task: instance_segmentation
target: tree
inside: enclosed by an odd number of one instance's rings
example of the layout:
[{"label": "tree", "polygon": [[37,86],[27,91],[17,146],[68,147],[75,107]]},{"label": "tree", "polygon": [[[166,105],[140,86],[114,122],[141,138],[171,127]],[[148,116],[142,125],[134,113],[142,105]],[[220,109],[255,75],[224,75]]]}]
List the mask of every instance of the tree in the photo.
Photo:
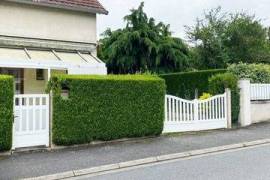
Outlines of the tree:
[{"label": "tree", "polygon": [[249,63],[260,62],[265,62],[269,61],[270,55],[267,30],[262,24],[261,21],[256,19],[255,16],[251,16],[245,13],[228,14],[222,12],[220,6],[216,9],[210,10],[210,12],[206,13],[203,20],[197,20],[197,24],[193,27],[187,27],[187,33],[190,40],[194,45],[192,52],[196,54],[195,59],[196,67],[203,69],[208,68],[222,68],[226,67],[228,63],[232,63],[245,62]]},{"label": "tree", "polygon": [[186,44],[181,39],[171,37],[170,26],[162,23],[163,22],[156,23],[153,18],[148,18],[146,13],[143,11],[144,3],[141,3],[138,9],[132,9],[130,14],[124,17],[126,24],[125,28],[112,31],[109,29],[102,34],[104,38],[100,40],[100,44],[97,56],[106,61],[109,73],[122,74],[128,73],[132,74],[140,72],[153,72],[158,73],[180,71],[188,67],[189,50]]},{"label": "tree", "polygon": [[228,49],[228,54],[230,58],[230,63],[247,62],[245,63],[263,62],[269,60],[270,56],[269,51],[267,46],[270,45],[267,43],[268,39],[268,35],[267,28],[263,27],[260,20],[258,20],[253,16],[248,15],[244,13],[238,13],[231,16],[230,22],[226,30],[226,38],[224,42],[225,45]]},{"label": "tree", "polygon": [[198,19],[194,27],[187,27],[187,34],[190,42],[194,44],[193,52],[195,55],[195,63],[196,67],[201,69],[214,68],[224,68],[229,61],[228,52],[227,54],[227,49],[224,44],[225,34],[226,29],[228,24],[227,14],[221,12],[221,7],[216,8],[218,9],[213,9],[208,12],[204,14],[206,18],[202,20]]}]

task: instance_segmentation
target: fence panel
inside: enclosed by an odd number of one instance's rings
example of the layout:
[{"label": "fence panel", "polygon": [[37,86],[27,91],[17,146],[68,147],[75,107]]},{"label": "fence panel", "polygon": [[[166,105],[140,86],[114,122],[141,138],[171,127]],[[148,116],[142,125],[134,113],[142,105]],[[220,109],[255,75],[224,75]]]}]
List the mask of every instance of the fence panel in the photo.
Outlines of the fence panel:
[{"label": "fence panel", "polygon": [[213,129],[223,128],[227,128],[227,110],[226,93],[215,96],[210,98],[206,100],[198,100],[196,99],[192,101],[169,95],[166,95],[165,100],[165,112],[164,133],[173,132],[195,131]]},{"label": "fence panel", "polygon": [[250,92],[251,100],[270,100],[270,84],[250,84]]}]

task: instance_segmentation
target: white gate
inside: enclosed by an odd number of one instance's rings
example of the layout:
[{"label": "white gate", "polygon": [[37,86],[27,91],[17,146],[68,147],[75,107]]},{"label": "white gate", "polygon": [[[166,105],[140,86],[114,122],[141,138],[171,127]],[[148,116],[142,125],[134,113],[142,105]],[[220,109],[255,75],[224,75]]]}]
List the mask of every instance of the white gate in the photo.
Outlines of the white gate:
[{"label": "white gate", "polygon": [[35,95],[15,95],[14,100],[14,113],[15,117],[13,131],[13,149],[18,148],[26,147],[41,146],[49,146],[49,95],[45,94],[40,95],[39,94]]},{"label": "white gate", "polygon": [[227,128],[227,115],[228,117],[227,108],[227,102],[226,93],[215,96],[210,98],[206,100],[198,100],[196,99],[192,101],[182,99],[174,96],[166,95],[165,102],[165,120],[163,133],[177,132],[194,131],[206,130],[223,128]]}]

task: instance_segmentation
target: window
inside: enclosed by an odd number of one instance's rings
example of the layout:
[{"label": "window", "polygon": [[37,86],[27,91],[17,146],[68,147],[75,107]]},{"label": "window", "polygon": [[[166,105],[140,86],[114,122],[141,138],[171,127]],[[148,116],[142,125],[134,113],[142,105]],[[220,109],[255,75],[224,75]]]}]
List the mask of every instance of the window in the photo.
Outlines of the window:
[{"label": "window", "polygon": [[0,74],[3,74],[10,75],[14,76],[14,84],[15,94],[23,94],[24,86],[24,73],[23,69],[18,69],[4,68],[0,68]]},{"label": "window", "polygon": [[44,75],[44,70],[42,69],[37,69],[36,72],[36,80],[45,80]]}]

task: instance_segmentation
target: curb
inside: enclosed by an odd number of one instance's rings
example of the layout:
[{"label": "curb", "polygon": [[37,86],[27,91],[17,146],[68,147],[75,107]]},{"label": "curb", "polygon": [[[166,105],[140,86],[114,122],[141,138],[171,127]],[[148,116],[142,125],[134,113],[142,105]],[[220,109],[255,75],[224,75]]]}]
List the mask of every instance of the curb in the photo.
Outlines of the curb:
[{"label": "curb", "polygon": [[164,155],[152,157],[141,159],[130,161],[113,164],[106,165],[89,168],[88,169],[74,170],[61,173],[43,176],[23,179],[26,180],[56,180],[60,179],[69,178],[85,175],[88,175],[103,172],[114,170],[116,170],[137,166],[148,164],[161,162],[171,160],[181,159],[196,156],[225,151],[250,147],[259,145],[270,144],[270,139],[263,139],[259,140],[234,144],[228,145],[209,148],[197,150],[195,150],[179,153]]},{"label": "curb", "polygon": [[6,157],[11,155],[13,153],[11,151],[8,151],[4,152],[0,152],[0,159],[2,157]]}]

